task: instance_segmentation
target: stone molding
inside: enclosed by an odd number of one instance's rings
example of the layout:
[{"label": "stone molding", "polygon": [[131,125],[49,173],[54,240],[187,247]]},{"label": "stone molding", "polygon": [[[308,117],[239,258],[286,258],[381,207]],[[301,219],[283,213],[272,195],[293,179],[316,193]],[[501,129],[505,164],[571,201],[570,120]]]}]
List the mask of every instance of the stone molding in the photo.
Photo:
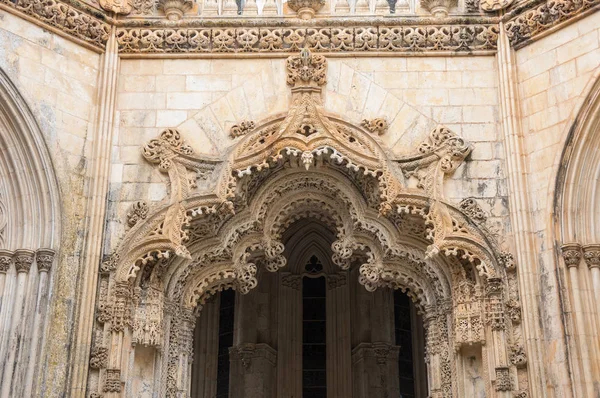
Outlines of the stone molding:
[{"label": "stone molding", "polygon": [[[209,55],[225,57],[229,54],[244,54],[256,56],[263,53],[275,56],[308,48],[314,52],[366,54],[373,52],[408,54],[435,54],[444,53],[488,54],[496,51],[500,26],[498,18],[469,15],[459,18],[445,18],[442,24],[431,18],[362,17],[358,19],[331,16],[323,19],[306,21],[296,18],[281,18],[276,21],[266,18],[205,18],[201,16],[191,17],[185,20],[133,19],[118,20],[102,14],[95,9],[77,1],[66,3],[56,0],[15,0],[0,0],[0,8],[19,15],[52,31],[100,52],[105,50],[112,26],[116,26],[119,51],[124,54],[168,54],[172,56],[187,54]],[[600,7],[600,0],[585,0],[581,2],[559,1],[547,3],[531,2],[514,9],[503,17],[504,26],[512,46],[519,48],[570,22],[577,20]],[[177,18],[186,11],[178,10]],[[430,9],[437,8],[437,1]]]},{"label": "stone molding", "polygon": [[518,49],[554,30],[559,28],[566,23],[573,22],[600,8],[600,0],[584,0],[580,1],[562,0],[545,2],[534,2],[532,7],[523,9],[516,9],[511,14],[507,14],[505,21],[505,29],[512,46]]}]

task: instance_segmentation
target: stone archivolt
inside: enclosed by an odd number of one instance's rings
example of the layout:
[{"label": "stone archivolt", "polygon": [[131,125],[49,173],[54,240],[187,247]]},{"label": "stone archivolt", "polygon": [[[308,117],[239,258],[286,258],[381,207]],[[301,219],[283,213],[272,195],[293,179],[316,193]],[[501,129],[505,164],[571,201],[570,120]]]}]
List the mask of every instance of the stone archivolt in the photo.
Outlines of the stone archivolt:
[{"label": "stone archivolt", "polygon": [[[406,291],[425,317],[427,356],[433,374],[429,392],[436,397],[450,397],[457,388],[453,351],[464,345],[492,342],[495,351],[506,353],[493,359],[492,368],[508,368],[509,348],[495,333],[508,333],[514,346],[521,346],[520,316],[508,316],[520,310],[514,262],[483,234],[472,219],[443,199],[443,178],[459,166],[471,150],[471,145],[443,126],[437,127],[410,157],[390,158],[376,135],[324,112],[320,92],[326,81],[326,59],[305,50],[287,60],[288,76],[293,98],[288,113],[258,123],[244,135],[226,159],[207,159],[196,156],[175,129],[167,129],[145,146],[142,155],[170,178],[170,202],[148,210],[146,218],[140,217],[126,235],[117,252],[101,266],[98,307],[98,347],[109,347],[109,357],[119,364],[129,348],[116,342],[131,334],[131,343],[154,346],[167,354],[166,396],[173,397],[186,391],[187,364],[191,359],[191,335],[194,325],[194,315],[213,293],[229,287],[243,294],[256,287],[258,272],[275,272],[286,265],[284,233],[295,222],[306,218],[321,223],[335,235],[332,262],[342,268],[359,267],[359,281],[369,292],[385,286]],[[104,381],[104,392],[117,386],[113,379]],[[409,188],[408,180],[415,180],[417,188]],[[514,382],[504,385],[527,388]],[[103,361],[94,358],[94,367]]]}]

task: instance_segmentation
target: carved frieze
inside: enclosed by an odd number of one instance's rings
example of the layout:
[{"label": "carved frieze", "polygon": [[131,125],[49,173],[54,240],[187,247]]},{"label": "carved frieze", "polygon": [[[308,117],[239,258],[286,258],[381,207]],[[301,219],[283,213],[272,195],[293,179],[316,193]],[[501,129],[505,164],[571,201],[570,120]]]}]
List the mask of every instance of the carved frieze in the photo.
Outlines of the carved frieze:
[{"label": "carved frieze", "polygon": [[230,130],[230,137],[233,138],[241,137],[241,136],[245,135],[251,131],[255,128],[255,122],[253,121],[243,121],[238,124],[232,126]]}]

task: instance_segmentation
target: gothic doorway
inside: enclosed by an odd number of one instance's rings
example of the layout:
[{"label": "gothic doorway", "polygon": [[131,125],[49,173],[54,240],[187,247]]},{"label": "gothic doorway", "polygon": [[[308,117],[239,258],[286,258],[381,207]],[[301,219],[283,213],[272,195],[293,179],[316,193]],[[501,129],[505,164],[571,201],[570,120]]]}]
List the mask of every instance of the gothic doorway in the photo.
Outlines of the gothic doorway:
[{"label": "gothic doorway", "polygon": [[358,281],[359,264],[353,264],[346,270],[341,270],[332,261],[331,245],[336,238],[328,227],[313,217],[293,223],[283,235],[287,264],[278,273],[258,272],[258,286],[246,295],[240,295],[229,289],[216,294],[204,307],[196,323],[194,335],[194,363],[192,367],[191,398],[268,397],[344,398],[355,397],[427,397],[423,320],[409,297],[400,290],[384,289],[369,293]]},{"label": "gothic doorway", "polygon": [[[91,360],[99,371],[91,374],[90,385],[106,397],[139,396],[142,390],[175,398],[206,390],[197,384],[208,379],[202,372],[231,382],[209,391],[220,397],[302,397],[309,386],[312,393],[329,398],[399,396],[401,388],[410,384],[408,360],[401,366],[393,329],[394,290],[410,296],[410,301],[397,300],[398,311],[422,314],[422,320],[401,328],[419,350],[412,357],[414,395],[438,398],[477,396],[508,398],[518,391],[521,398],[527,395],[528,375],[522,341],[520,309],[515,262],[474,221],[482,211],[474,200],[461,201],[460,209],[443,198],[444,179],[464,161],[472,146],[443,126],[434,129],[413,154],[394,158],[377,135],[388,126],[379,118],[357,126],[324,111],[320,91],[326,80],[326,58],[305,52],[287,59],[287,81],[292,90],[290,110],[257,123],[244,121],[230,129],[237,141],[224,160],[198,156],[175,129],[167,129],[143,148],[143,156],[169,178],[169,199],[149,210],[146,204],[137,202],[128,216],[131,227],[118,251],[102,264],[97,308],[98,336]],[[219,334],[217,313],[234,314],[227,330],[220,331],[224,345],[214,344]],[[192,364],[211,363],[203,368]]]}]

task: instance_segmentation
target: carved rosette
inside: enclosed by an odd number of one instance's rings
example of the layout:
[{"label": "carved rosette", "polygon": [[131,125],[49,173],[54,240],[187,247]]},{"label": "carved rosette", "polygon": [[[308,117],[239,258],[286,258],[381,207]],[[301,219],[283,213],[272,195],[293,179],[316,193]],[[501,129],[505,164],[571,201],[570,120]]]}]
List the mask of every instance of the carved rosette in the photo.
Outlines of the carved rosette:
[{"label": "carved rosette", "polygon": [[52,266],[55,256],[55,251],[50,249],[38,249],[36,252],[36,261],[37,267],[39,272],[49,272]]},{"label": "carved rosette", "polygon": [[289,0],[287,3],[290,9],[291,9],[297,13],[299,18],[307,20],[309,19],[313,19],[318,11],[326,4],[326,0]]},{"label": "carved rosette", "polygon": [[28,273],[34,260],[35,251],[24,249],[19,249],[14,252],[13,257],[17,273]]},{"label": "carved rosette", "polygon": [[587,265],[590,269],[595,268],[600,268],[600,245],[596,244],[592,245],[587,245],[583,246],[583,252],[585,261]]},{"label": "carved rosette", "polygon": [[569,268],[574,267],[578,267],[581,261],[582,255],[582,249],[580,244],[574,243],[570,243],[568,244],[564,244],[561,248],[562,254],[565,264]]},{"label": "carved rosette", "polygon": [[10,267],[13,262],[13,252],[5,249],[0,249],[0,273],[2,273],[6,274],[8,271]]}]

